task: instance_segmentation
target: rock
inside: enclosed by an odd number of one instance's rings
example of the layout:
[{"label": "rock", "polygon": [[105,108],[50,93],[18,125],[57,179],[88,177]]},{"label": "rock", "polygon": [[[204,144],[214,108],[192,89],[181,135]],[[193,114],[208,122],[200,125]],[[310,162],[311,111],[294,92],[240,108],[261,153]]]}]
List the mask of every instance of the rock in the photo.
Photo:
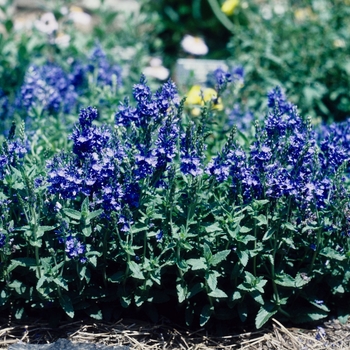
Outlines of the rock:
[{"label": "rock", "polygon": [[107,346],[98,344],[90,343],[73,343],[66,339],[58,339],[55,343],[47,344],[28,344],[21,342],[9,346],[8,350],[82,350],[80,349],[89,350],[130,350],[129,346]]}]

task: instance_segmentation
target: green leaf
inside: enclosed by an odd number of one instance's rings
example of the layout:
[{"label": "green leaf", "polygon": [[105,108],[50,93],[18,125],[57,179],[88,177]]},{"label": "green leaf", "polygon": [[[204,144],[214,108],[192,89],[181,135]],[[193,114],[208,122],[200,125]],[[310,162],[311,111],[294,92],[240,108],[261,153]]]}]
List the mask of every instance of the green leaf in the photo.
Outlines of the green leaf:
[{"label": "green leaf", "polygon": [[265,241],[271,238],[276,231],[276,229],[272,227],[273,228],[269,228],[264,235],[262,239],[264,241]]},{"label": "green leaf", "polygon": [[250,295],[258,304],[263,305],[264,305],[264,300],[261,294],[258,290],[254,290],[248,294],[250,294]]},{"label": "green leaf", "polygon": [[92,318],[98,320],[102,320],[102,312],[100,308],[96,305],[91,305],[85,312]]},{"label": "green leaf", "polygon": [[220,289],[216,288],[215,290],[211,291],[208,295],[208,296],[216,298],[227,298],[228,296],[225,292]]},{"label": "green leaf", "polygon": [[204,243],[203,248],[204,252],[203,252],[205,260],[208,262],[211,258],[212,257],[212,253],[208,244],[206,243]]},{"label": "green leaf", "polygon": [[80,212],[73,209],[68,208],[64,208],[63,211],[65,215],[74,220],[79,221],[81,220],[81,214]]},{"label": "green leaf", "polygon": [[322,301],[321,303],[319,302],[309,300],[309,303],[316,307],[317,308],[326,312],[330,312],[330,310]]},{"label": "green leaf", "polygon": [[254,204],[259,205],[257,206],[262,207],[270,202],[269,200],[265,199],[261,200],[254,200]]},{"label": "green leaf", "polygon": [[242,301],[244,302],[240,302],[237,307],[238,314],[241,321],[244,322],[246,321],[248,314],[248,309],[246,303],[246,302]]},{"label": "green leaf", "polygon": [[42,245],[42,239],[34,239],[36,240],[31,239],[30,238],[29,243],[32,247],[36,247],[40,248]]},{"label": "green leaf", "polygon": [[207,273],[207,282],[209,287],[212,291],[216,289],[217,285],[217,277],[221,275],[218,272],[214,271],[210,271],[208,275]]},{"label": "green leaf", "polygon": [[209,320],[214,311],[214,307],[207,304],[202,309],[200,315],[200,325],[201,327],[205,325]]},{"label": "green leaf", "polygon": [[222,232],[222,228],[221,228],[219,223],[217,222],[214,223],[206,227],[205,226],[205,230],[207,233]]},{"label": "green leaf", "polygon": [[210,260],[210,264],[211,266],[215,266],[219,264],[220,262],[224,261],[229,254],[230,254],[231,250],[223,250],[213,255]]},{"label": "green leaf", "polygon": [[16,258],[12,259],[10,264],[8,268],[8,272],[9,272],[13,271],[16,267],[29,267],[36,266],[36,260],[33,258]]},{"label": "green leaf", "polygon": [[274,308],[272,304],[268,303],[260,307],[260,308],[257,315],[255,320],[255,324],[257,329],[261,328],[273,315],[277,313],[278,310]]},{"label": "green leaf", "polygon": [[126,308],[130,306],[132,299],[132,295],[122,295],[120,299],[120,300],[122,307]]},{"label": "green leaf", "polygon": [[39,226],[37,229],[36,233],[36,237],[39,238],[43,236],[45,232],[54,230],[57,227],[53,226]]},{"label": "green leaf", "polygon": [[276,276],[275,283],[284,287],[288,287],[295,288],[295,280],[293,277],[286,273],[282,273],[284,274],[278,275]]},{"label": "green leaf", "polygon": [[60,277],[54,278],[53,282],[57,285],[64,289],[68,291],[68,285],[66,281],[63,277],[59,276]]},{"label": "green leaf", "polygon": [[178,297],[178,300],[180,304],[185,300],[186,300],[187,292],[187,286],[185,282],[181,280],[181,281],[176,284],[176,288]]},{"label": "green leaf", "polygon": [[295,287],[298,288],[299,288],[309,283],[312,279],[305,274],[303,273],[297,273],[296,277],[295,278]]},{"label": "green leaf", "polygon": [[266,216],[262,214],[261,214],[255,218],[260,222],[258,222],[258,226],[267,225],[268,223]]},{"label": "green leaf", "polygon": [[240,291],[236,291],[232,294],[231,301],[234,302],[235,302],[242,299],[242,297],[243,297],[241,292]]},{"label": "green leaf", "polygon": [[249,258],[249,256],[247,252],[246,251],[242,251],[238,250],[236,252],[240,261],[243,266],[246,266],[248,262]]},{"label": "green leaf", "polygon": [[188,299],[194,296],[199,293],[203,290],[204,290],[204,284],[202,283],[197,283],[193,286],[192,286],[189,292],[187,298],[188,296]]},{"label": "green leaf", "polygon": [[87,221],[89,221],[95,218],[101,214],[103,213],[103,209],[99,209],[99,210],[94,211],[88,214],[87,219]]},{"label": "green leaf", "polygon": [[132,276],[137,279],[142,280],[146,279],[145,278],[141,270],[139,265],[135,262],[134,261],[130,261],[129,263],[128,261],[128,265],[132,273]]},{"label": "green leaf", "polygon": [[64,294],[60,296],[59,301],[61,306],[66,313],[70,318],[73,318],[74,316],[74,310],[73,305],[71,301],[71,300],[68,295]]},{"label": "green leaf", "polygon": [[82,231],[83,235],[86,237],[90,237],[90,236],[92,232],[92,230],[91,226],[87,226],[83,228]]},{"label": "green leaf", "polygon": [[249,228],[245,226],[242,226],[239,231],[241,233],[247,233],[251,231],[252,229],[253,228]]},{"label": "green leaf", "polygon": [[37,290],[41,288],[46,281],[47,283],[47,276],[42,276],[38,281],[36,287]]},{"label": "green leaf", "polygon": [[107,279],[109,280],[107,281],[110,281],[112,283],[120,283],[124,278],[124,272],[120,271],[115,273]]},{"label": "green leaf", "polygon": [[191,259],[187,260],[187,264],[191,265],[192,266],[192,270],[196,270],[207,269],[207,267],[206,260],[202,257],[198,259]]},{"label": "green leaf", "polygon": [[291,231],[296,232],[297,232],[297,230],[293,224],[289,222],[287,222],[283,224],[282,227],[285,228],[286,228]]},{"label": "green leaf", "polygon": [[302,309],[298,314],[293,317],[293,321],[297,323],[308,323],[313,321],[317,321],[325,318],[329,316],[329,313],[321,310],[317,311],[313,311],[310,309]]},{"label": "green leaf", "polygon": [[339,260],[337,261],[342,261],[346,258],[344,254],[341,254],[337,251],[329,247],[325,247],[320,251],[320,255],[324,256],[330,259]]}]

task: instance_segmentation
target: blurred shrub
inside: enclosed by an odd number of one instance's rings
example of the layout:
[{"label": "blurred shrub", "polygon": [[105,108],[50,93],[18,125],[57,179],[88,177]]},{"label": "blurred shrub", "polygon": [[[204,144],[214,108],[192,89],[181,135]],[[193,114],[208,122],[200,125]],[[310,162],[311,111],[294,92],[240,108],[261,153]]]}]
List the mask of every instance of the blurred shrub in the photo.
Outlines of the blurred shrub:
[{"label": "blurred shrub", "polygon": [[[201,37],[204,39],[209,48],[208,58],[218,58],[227,57],[228,53],[226,47],[231,35],[230,31],[222,25],[220,21],[215,15],[209,1],[194,0],[190,1],[180,0],[173,0],[167,1],[163,0],[157,1],[143,0],[141,10],[153,14],[153,19],[154,33],[157,37],[150,50],[157,51],[161,50],[164,55],[165,64],[172,65],[181,51],[181,41],[186,34]],[[220,10],[220,7],[216,0],[214,2]]]},{"label": "blurred shrub", "polygon": [[232,37],[229,46],[230,51],[234,60],[245,67],[248,83],[245,87],[246,96],[250,96],[250,102],[256,107],[260,106],[267,90],[277,85],[284,86],[291,100],[296,103],[303,113],[314,117],[318,116],[328,120],[342,120],[349,115],[350,107],[350,98],[348,93],[350,86],[350,23],[348,19],[350,12],[349,3],[345,1],[315,0],[306,0],[294,1],[286,0],[273,3],[266,1],[247,1],[241,4],[244,10],[246,20],[241,23],[239,17],[232,23],[235,27],[235,33]]},{"label": "blurred shrub", "polygon": [[350,9],[348,1],[315,0],[281,0],[272,2],[263,0],[255,1],[212,0],[172,1],[154,1],[144,0],[142,9],[152,15],[155,39],[151,45],[151,50],[163,52],[166,64],[172,65],[178,56],[185,53],[181,50],[181,41],[185,34],[189,34],[203,38],[209,48],[206,58],[232,59],[235,64],[244,65],[250,85],[245,86],[243,97],[252,108],[262,110],[267,91],[278,85],[284,87],[291,100],[301,109],[302,113],[328,120],[343,120],[350,112],[350,99],[348,93],[350,85],[350,67],[349,63],[350,51],[350,24],[348,20]]}]

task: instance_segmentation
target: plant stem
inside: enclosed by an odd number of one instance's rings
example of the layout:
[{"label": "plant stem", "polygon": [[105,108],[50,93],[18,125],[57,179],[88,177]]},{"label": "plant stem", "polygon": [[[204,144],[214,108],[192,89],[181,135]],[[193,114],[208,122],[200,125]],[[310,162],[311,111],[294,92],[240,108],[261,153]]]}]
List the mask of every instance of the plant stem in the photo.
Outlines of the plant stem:
[{"label": "plant stem", "polygon": [[221,10],[221,9],[217,1],[215,0],[208,0],[208,2],[212,10],[217,18],[226,29],[234,34],[235,28],[233,24]]}]

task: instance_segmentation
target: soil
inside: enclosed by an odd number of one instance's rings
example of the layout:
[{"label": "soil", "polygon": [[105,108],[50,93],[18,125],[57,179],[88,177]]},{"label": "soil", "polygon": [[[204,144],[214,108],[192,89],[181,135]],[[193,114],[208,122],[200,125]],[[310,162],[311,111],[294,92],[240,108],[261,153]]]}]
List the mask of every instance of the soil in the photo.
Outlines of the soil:
[{"label": "soil", "polygon": [[158,324],[150,324],[136,320],[121,320],[115,323],[89,322],[82,321],[62,323],[57,328],[52,328],[38,320],[27,323],[9,323],[6,319],[0,321],[0,349],[8,349],[13,344],[22,344],[21,349],[33,349],[29,346],[25,347],[25,344],[45,344],[60,343],[64,339],[68,340],[73,344],[79,343],[96,344],[98,348],[112,349],[117,346],[122,346],[126,349],[135,350],[182,349],[186,350],[223,349],[268,350],[272,349],[287,350],[350,349],[350,322],[342,324],[337,320],[328,320],[317,327],[307,328],[286,328],[274,318],[269,326],[260,330],[227,335],[219,337],[211,336],[203,329],[191,331],[165,321]]}]

